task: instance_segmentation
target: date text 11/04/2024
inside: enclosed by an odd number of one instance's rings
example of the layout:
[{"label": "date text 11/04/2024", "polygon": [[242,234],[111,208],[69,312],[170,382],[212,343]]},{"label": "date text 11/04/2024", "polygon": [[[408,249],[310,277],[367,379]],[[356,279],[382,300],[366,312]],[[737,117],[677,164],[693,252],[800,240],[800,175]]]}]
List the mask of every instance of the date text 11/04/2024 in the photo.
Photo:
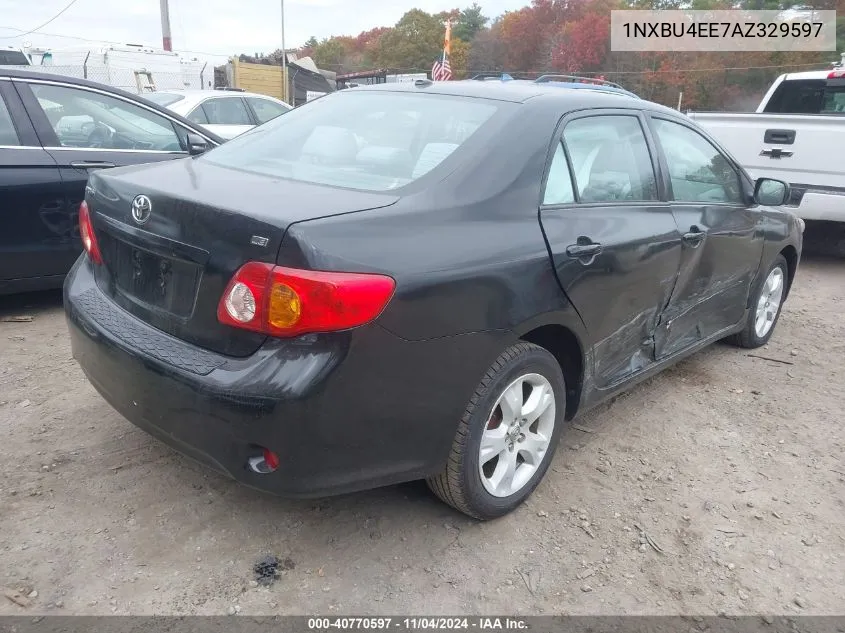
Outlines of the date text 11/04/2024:
[{"label": "date text 11/04/2024", "polygon": [[350,630],[394,630],[405,631],[428,630],[524,630],[528,628],[526,621],[518,618],[500,617],[409,617],[401,618],[379,617],[315,617],[308,619],[307,627],[309,631]]},{"label": "date text 11/04/2024", "polygon": [[694,22],[690,23],[676,22],[624,22],[625,38],[651,39],[656,38],[678,38],[687,37],[715,39],[720,38],[819,38],[824,22]]}]

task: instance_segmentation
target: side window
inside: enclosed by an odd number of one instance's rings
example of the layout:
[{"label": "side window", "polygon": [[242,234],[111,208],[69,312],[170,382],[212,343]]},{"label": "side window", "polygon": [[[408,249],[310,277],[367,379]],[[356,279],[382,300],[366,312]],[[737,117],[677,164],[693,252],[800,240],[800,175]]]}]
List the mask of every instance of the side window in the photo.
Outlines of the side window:
[{"label": "side window", "polygon": [[103,94],[79,88],[41,84],[28,84],[54,130],[61,147],[85,148],[130,149],[145,151],[182,151],[175,129],[168,119],[134,104]]},{"label": "side window", "polygon": [[571,203],[575,201],[571,175],[562,144],[558,143],[552,160],[544,194],[543,203],[544,205]]},{"label": "side window", "polygon": [[203,109],[202,105],[198,105],[188,114],[186,118],[190,121],[196,124],[203,125],[208,124],[209,122]]},{"label": "side window", "polygon": [[665,120],[655,119],[654,124],[657,136],[665,154],[672,185],[674,199],[678,201],[728,203],[743,204],[743,199],[739,176],[727,159],[704,137],[697,132],[683,125]]},{"label": "side window", "polygon": [[10,114],[1,95],[0,97],[0,146],[18,146],[20,142]]},{"label": "side window", "polygon": [[247,101],[253,110],[257,118],[259,124],[265,123],[283,114],[289,110],[285,107],[271,100],[253,97],[247,97]]},{"label": "side window", "polygon": [[822,108],[821,113],[826,114],[836,113],[838,114],[845,113],[845,86],[841,86],[839,87],[828,87],[825,92],[824,101]]},{"label": "side window", "polygon": [[225,98],[214,98],[204,101],[202,105],[208,124],[227,125],[252,125],[252,121],[250,118],[244,102],[240,97],[227,97]]},{"label": "side window", "polygon": [[575,120],[566,125],[563,136],[570,158],[577,188],[579,202],[640,201],[658,200],[656,180],[646,140],[638,118],[630,115],[600,115]]}]

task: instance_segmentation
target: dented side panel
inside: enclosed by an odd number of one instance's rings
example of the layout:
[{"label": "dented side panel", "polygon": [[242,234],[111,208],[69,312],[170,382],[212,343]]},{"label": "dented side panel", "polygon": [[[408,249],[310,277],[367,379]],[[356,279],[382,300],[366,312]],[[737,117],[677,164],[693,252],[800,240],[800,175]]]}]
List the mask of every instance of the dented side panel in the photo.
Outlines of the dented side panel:
[{"label": "dented side panel", "polygon": [[681,265],[676,286],[657,331],[655,344],[657,359],[669,356],[738,323],[743,319],[748,298],[761,258],[764,236],[760,223],[760,216],[755,210],[729,205],[699,205],[687,203],[674,203],[673,212],[679,232],[683,233],[697,229],[706,234],[699,244],[683,243]]},{"label": "dented side panel", "polygon": [[[593,346],[593,385],[600,389],[614,385],[654,362],[654,338],[663,308],[670,300],[681,261],[681,239],[669,206],[658,203],[652,205],[634,203],[630,205],[584,206],[576,208],[543,209],[541,219],[560,286],[579,313],[588,330]],[[592,259],[574,258],[567,254],[567,248],[585,238],[602,245],[602,251]]]}]

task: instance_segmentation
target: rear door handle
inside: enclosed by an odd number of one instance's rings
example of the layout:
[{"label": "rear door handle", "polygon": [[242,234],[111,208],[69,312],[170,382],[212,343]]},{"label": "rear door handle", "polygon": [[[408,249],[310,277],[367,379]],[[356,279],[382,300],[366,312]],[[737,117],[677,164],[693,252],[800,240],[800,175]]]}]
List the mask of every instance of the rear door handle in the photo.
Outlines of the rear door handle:
[{"label": "rear door handle", "polygon": [[600,253],[602,250],[601,244],[595,243],[588,243],[584,244],[577,244],[571,245],[566,248],[566,252],[569,257],[579,259],[592,257]]},{"label": "rear door handle", "polygon": [[116,166],[114,163],[102,161],[75,161],[70,163],[72,167],[82,169],[89,169],[112,168]]},{"label": "rear door handle", "polygon": [[696,226],[692,226],[689,232],[682,235],[682,240],[687,243],[696,248],[703,240],[706,235],[706,233],[702,231]]}]

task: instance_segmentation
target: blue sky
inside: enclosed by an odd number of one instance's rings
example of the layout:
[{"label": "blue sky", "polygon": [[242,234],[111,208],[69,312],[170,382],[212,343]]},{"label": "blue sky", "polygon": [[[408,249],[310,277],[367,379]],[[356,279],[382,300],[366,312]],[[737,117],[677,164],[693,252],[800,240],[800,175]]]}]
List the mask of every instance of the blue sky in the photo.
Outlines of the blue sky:
[{"label": "blue sky", "polygon": [[[0,14],[3,18],[0,28],[0,46],[20,46],[27,42],[34,46],[61,48],[86,44],[85,39],[100,43],[131,43],[161,46],[159,0],[79,0],[57,19],[37,32],[21,36],[20,32],[32,29],[52,18],[68,4],[71,0],[0,0]],[[170,0],[171,28],[175,51],[193,51],[195,56],[216,58],[237,53],[268,52],[280,46],[281,38],[280,13],[281,0]],[[405,11],[415,7],[434,12],[471,4],[471,0],[310,0],[284,0],[286,46],[299,46],[311,35],[321,38],[333,35],[355,34],[374,27],[393,25]],[[477,0],[490,17],[527,5],[528,0]]]}]

